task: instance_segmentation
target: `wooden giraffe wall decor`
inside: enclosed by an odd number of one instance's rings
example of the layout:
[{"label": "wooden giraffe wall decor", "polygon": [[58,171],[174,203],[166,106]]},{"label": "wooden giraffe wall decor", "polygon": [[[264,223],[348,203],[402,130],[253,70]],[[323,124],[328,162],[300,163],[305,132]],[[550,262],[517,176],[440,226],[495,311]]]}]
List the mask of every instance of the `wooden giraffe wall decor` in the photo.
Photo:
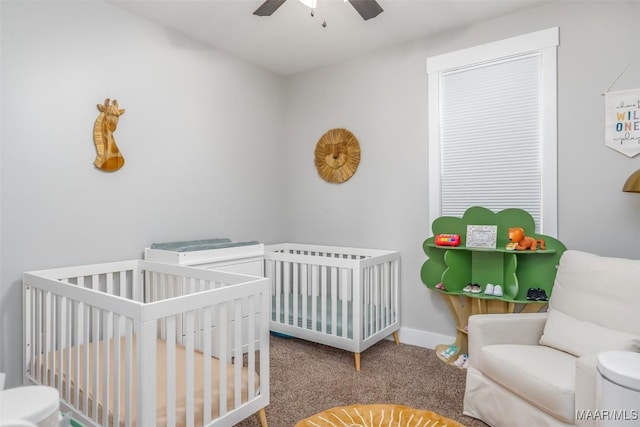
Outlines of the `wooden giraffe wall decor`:
[{"label": "wooden giraffe wall decor", "polygon": [[123,109],[118,109],[118,102],[114,99],[110,105],[110,99],[106,98],[104,105],[98,104],[97,106],[100,112],[94,124],[94,142],[97,154],[94,164],[98,169],[107,172],[113,172],[118,170],[123,167],[125,161],[116,144],[113,134],[116,130],[119,118],[126,111]]}]

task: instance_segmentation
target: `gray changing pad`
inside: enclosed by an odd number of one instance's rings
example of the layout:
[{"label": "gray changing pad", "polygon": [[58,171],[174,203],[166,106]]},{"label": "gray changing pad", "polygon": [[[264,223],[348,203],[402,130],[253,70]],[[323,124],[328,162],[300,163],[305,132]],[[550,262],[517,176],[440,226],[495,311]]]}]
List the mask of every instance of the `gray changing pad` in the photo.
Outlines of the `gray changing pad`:
[{"label": "gray changing pad", "polygon": [[260,244],[256,241],[242,241],[244,242],[232,241],[227,238],[215,238],[211,239],[207,239],[186,241],[181,241],[157,243],[151,243],[151,249],[157,249],[178,252],[187,252],[203,250],[226,248],[233,247],[253,245]]}]

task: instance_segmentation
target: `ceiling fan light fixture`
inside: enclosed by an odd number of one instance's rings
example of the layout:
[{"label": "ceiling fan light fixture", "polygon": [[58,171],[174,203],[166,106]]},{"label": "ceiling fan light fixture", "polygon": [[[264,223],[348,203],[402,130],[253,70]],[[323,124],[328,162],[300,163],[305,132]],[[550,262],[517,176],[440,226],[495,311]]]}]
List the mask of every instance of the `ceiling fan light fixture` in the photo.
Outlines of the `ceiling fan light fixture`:
[{"label": "ceiling fan light fixture", "polygon": [[[344,0],[349,2],[355,9],[360,16],[366,21],[379,15],[383,10],[376,0]],[[261,16],[270,16],[287,0],[264,0],[261,6],[253,12],[254,15]],[[317,0],[298,0],[306,6],[310,7],[312,10],[316,8]]]}]

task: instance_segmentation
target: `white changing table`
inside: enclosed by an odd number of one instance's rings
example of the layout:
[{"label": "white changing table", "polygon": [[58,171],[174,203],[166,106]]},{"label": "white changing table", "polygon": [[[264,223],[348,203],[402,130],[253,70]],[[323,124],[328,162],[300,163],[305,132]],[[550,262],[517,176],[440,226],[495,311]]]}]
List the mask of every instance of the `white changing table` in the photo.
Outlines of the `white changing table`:
[{"label": "white changing table", "polygon": [[264,245],[257,242],[235,242],[225,238],[223,239],[212,239],[192,241],[156,243],[145,249],[144,255],[147,260],[171,264],[175,264],[242,274],[264,277]]}]

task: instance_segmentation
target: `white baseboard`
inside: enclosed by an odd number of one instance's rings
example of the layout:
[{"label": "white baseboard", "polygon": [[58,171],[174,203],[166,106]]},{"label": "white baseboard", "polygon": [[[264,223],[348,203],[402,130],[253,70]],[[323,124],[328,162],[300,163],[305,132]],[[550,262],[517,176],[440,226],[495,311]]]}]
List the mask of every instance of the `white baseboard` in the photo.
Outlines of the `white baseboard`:
[{"label": "white baseboard", "polygon": [[455,342],[456,337],[420,330],[404,327],[400,327],[399,334],[399,339],[401,343],[408,344],[431,349],[435,349],[436,346],[440,344],[450,344]]}]

